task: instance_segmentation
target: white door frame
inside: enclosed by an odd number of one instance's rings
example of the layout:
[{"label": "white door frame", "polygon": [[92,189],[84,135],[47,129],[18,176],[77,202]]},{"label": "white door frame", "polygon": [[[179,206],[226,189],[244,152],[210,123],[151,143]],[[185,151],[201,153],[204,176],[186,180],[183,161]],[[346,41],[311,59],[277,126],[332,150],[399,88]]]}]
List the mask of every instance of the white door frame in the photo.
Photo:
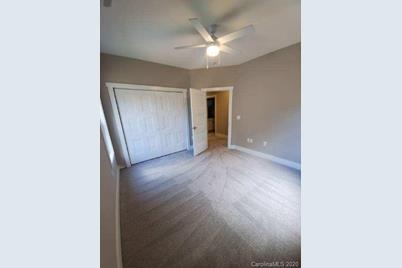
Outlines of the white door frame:
[{"label": "white door frame", "polygon": [[217,124],[216,116],[217,108],[216,103],[217,95],[210,95],[208,96],[207,94],[207,99],[209,98],[213,98],[214,100],[214,134],[216,134],[216,130]]},{"label": "white door frame", "polygon": [[234,87],[232,86],[227,86],[225,87],[218,87],[206,88],[202,88],[201,91],[210,92],[225,91],[229,91],[229,99],[228,118],[228,136],[227,145],[229,149],[232,147],[232,142],[231,144],[232,138],[232,113],[233,91]]},{"label": "white door frame", "polygon": [[131,163],[126,141],[118,108],[117,101],[115,94],[115,89],[141,90],[150,91],[156,91],[175,92],[182,93],[185,102],[186,112],[185,117],[187,130],[186,131],[186,144],[187,150],[190,150],[190,144],[189,125],[188,112],[187,95],[188,89],[166,87],[152,86],[143,85],[127,84],[120,83],[106,82],[105,84],[108,89],[108,91],[112,107],[113,117],[117,130],[120,147],[122,151],[126,167],[130,167]]}]

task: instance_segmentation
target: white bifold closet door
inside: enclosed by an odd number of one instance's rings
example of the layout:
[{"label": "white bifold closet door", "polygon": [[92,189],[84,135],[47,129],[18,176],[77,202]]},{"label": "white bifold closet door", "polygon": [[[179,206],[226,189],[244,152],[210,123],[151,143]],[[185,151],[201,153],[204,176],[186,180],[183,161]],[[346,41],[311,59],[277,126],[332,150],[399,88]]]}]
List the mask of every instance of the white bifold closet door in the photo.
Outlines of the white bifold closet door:
[{"label": "white bifold closet door", "polygon": [[187,146],[187,127],[186,116],[187,110],[185,104],[185,95],[181,92],[173,92],[121,89],[115,89],[115,94],[122,125],[131,163],[133,164],[176,152],[185,150]]}]

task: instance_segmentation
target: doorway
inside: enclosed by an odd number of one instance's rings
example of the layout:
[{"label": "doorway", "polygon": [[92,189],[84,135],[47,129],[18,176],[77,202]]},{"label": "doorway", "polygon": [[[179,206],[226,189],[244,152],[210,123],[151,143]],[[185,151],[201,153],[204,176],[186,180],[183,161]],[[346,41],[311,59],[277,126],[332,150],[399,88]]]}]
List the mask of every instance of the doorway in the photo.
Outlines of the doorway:
[{"label": "doorway", "polygon": [[208,135],[213,134],[215,135],[216,131],[216,95],[210,96],[212,95],[207,95],[207,114],[208,124],[207,122],[208,128]]},{"label": "doorway", "polygon": [[[232,111],[233,91],[233,87],[215,87],[213,88],[206,88],[198,89],[190,88],[190,100],[191,122],[191,133],[193,145],[193,155],[195,156],[205,151],[208,147],[208,119],[207,94],[212,94],[209,92],[216,92],[225,91],[227,98],[227,114],[226,119],[219,119],[219,114],[218,109],[215,115],[215,133],[214,137],[219,136],[225,139],[224,144],[230,149],[232,149],[231,143],[232,123]],[[224,123],[224,134],[220,132],[219,122]],[[214,108],[219,108],[219,102],[216,97],[217,101]]]},{"label": "doorway", "polygon": [[212,145],[217,142],[226,145],[229,149],[231,146],[232,116],[232,107],[233,91],[233,87],[216,87],[212,88],[206,88],[200,89],[206,93],[206,102],[208,117],[207,119],[208,123],[208,143]]}]

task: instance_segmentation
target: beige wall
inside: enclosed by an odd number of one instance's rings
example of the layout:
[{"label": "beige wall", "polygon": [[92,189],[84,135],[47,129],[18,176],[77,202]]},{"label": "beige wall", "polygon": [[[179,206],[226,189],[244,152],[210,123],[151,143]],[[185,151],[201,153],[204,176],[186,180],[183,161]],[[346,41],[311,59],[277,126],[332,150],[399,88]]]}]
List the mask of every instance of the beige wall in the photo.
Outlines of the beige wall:
[{"label": "beige wall", "polygon": [[[300,79],[301,75],[300,60],[300,43],[265,55],[240,65],[216,68],[189,70],[137,60],[101,54],[101,96],[105,111],[111,130],[112,138],[116,135],[114,123],[111,119],[111,110],[106,90],[103,85],[105,81],[186,88],[198,88],[228,86],[234,86],[233,97],[232,144],[238,145],[258,151],[266,153],[295,162],[300,163]],[[123,163],[119,147],[115,146],[117,153],[118,162]],[[254,142],[251,144],[246,142],[247,137],[253,138]],[[236,120],[236,115],[241,115],[241,120]],[[263,141],[267,141],[267,146],[263,147]]]},{"label": "beige wall", "polygon": [[[224,86],[234,86],[233,98],[232,143],[238,145],[258,151],[266,153],[295,162],[300,163],[300,79],[301,75],[300,60],[300,43],[263,56],[237,66],[194,70],[190,70],[190,79],[191,87],[198,88]],[[253,138],[253,144],[245,142],[248,137]],[[263,148],[263,141],[267,141],[267,146]],[[241,119],[236,121],[236,115],[240,115]]]},{"label": "beige wall", "polygon": [[[234,115],[241,114],[241,120],[234,120],[234,138],[235,144],[239,145],[263,152],[295,162],[300,163],[301,132],[300,117],[301,80],[300,55],[300,44],[299,44],[269,54],[240,65],[237,83],[235,84],[234,101]],[[247,137],[252,137],[255,143],[251,144],[246,142]],[[262,146],[265,139],[268,143],[267,147]]]},{"label": "beige wall", "polygon": [[221,86],[233,86],[233,85],[237,78],[238,70],[238,66],[229,66],[227,67],[220,67],[216,68],[204,69],[189,70],[190,80],[190,84],[192,88],[220,87]]},{"label": "beige wall", "polygon": [[100,143],[100,268],[117,268],[120,256],[117,256],[116,245],[120,241],[116,232],[116,209],[116,187],[119,173],[116,165],[111,164],[105,143],[104,137],[101,130]]},{"label": "beige wall", "polygon": [[112,110],[105,82],[123,83],[145,85],[150,85],[181,88],[189,88],[190,84],[188,70],[160,64],[106,54],[100,54],[100,94],[102,103],[112,139],[116,154],[117,161],[120,165],[124,165],[124,161],[122,155],[122,150],[118,141],[117,131],[115,123],[112,117]]},{"label": "beige wall", "polygon": [[229,96],[229,92],[227,91],[219,91],[217,92],[208,92],[207,95],[210,96],[216,96],[216,116],[215,114],[216,126],[215,133],[227,135],[228,133],[228,112]]}]

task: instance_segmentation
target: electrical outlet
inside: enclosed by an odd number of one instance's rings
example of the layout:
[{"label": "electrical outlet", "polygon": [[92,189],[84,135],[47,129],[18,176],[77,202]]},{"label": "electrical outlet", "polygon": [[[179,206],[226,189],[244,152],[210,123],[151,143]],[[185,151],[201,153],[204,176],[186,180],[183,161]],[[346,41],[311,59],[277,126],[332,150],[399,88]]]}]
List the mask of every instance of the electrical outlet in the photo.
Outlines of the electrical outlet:
[{"label": "electrical outlet", "polygon": [[238,120],[242,119],[241,118],[240,115],[237,115],[236,118]]},{"label": "electrical outlet", "polygon": [[264,141],[263,144],[264,147],[268,146],[267,145],[267,141]]}]

